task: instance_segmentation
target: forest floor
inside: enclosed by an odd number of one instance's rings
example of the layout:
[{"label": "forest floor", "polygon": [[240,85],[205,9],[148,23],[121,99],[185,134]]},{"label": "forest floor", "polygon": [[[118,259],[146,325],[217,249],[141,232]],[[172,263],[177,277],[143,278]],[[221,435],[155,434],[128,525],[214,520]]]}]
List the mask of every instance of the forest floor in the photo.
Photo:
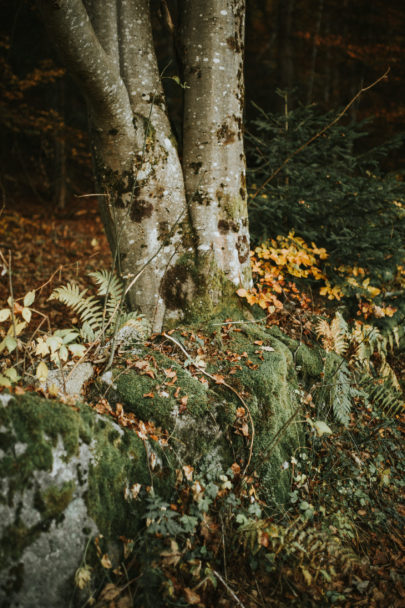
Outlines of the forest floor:
[{"label": "forest floor", "polygon": [[[270,513],[253,541],[254,549],[242,543],[228,546],[226,580],[218,578],[216,590],[196,580],[192,588],[184,574],[169,564],[167,574],[177,599],[167,605],[175,606],[196,605],[201,607],[228,606],[256,607],[279,606],[324,606],[328,605],[397,608],[405,606],[405,551],[404,450],[405,416],[401,414],[390,419],[371,407],[363,408],[359,402],[353,410],[349,427],[309,443],[310,459],[302,453],[292,465],[291,503],[283,513]],[[48,318],[53,330],[69,326],[65,307],[47,299],[54,288],[74,280],[84,289],[89,287],[88,272],[111,267],[111,257],[99,216],[96,202],[90,198],[75,198],[67,209],[53,212],[30,200],[4,206],[0,213],[0,310],[5,307],[11,290],[15,300],[22,299],[28,291],[36,290],[35,308]],[[202,542],[212,546],[220,546],[221,529],[213,523]],[[99,597],[96,606],[121,606],[116,593]],[[110,580],[104,590],[120,589],[120,580]],[[283,330],[288,332],[288,323],[282,322]]]}]

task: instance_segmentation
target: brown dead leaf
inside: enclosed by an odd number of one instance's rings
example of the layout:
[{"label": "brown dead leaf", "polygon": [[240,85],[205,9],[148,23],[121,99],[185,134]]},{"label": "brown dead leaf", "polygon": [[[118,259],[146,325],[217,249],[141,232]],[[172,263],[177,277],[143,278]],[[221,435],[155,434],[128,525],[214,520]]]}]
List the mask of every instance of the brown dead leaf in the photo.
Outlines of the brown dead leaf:
[{"label": "brown dead leaf", "polygon": [[184,591],[185,599],[189,605],[195,605],[200,603],[201,599],[199,595],[191,589],[185,586]]},{"label": "brown dead leaf", "polygon": [[117,605],[116,603],[117,608],[132,608],[133,604],[131,597],[129,595],[125,595],[118,600]]},{"label": "brown dead leaf", "polygon": [[184,473],[188,481],[192,481],[194,468],[190,465],[184,465],[183,468]]},{"label": "brown dead leaf", "polygon": [[176,541],[172,539],[171,542],[170,550],[164,551],[160,553],[163,563],[167,566],[176,566],[179,562],[181,560],[182,554],[179,550],[179,547]]},{"label": "brown dead leaf", "polygon": [[240,474],[241,470],[241,469],[240,465],[235,462],[235,463],[232,464],[230,468],[231,468],[235,476],[238,476]]},{"label": "brown dead leaf", "polygon": [[213,374],[212,376],[216,383],[219,384],[224,384],[225,382],[224,377],[222,375],[218,374]]},{"label": "brown dead leaf", "polygon": [[177,375],[176,371],[175,371],[170,368],[168,369],[164,369],[164,374],[165,372],[166,377],[171,378],[177,377],[175,376]]},{"label": "brown dead leaf", "polygon": [[102,600],[105,601],[111,601],[118,597],[121,591],[119,587],[118,587],[112,583],[108,583],[103,589],[100,595],[98,603]]},{"label": "brown dead leaf", "polygon": [[150,392],[150,393],[143,394],[143,398],[154,398],[155,394],[154,396],[154,392]]},{"label": "brown dead leaf", "polygon": [[102,566],[106,569],[110,569],[112,568],[112,564],[110,559],[107,554],[103,554],[103,555],[100,561]]},{"label": "brown dead leaf", "polygon": [[179,413],[183,413],[187,408],[188,396],[186,395],[181,398],[180,401]]},{"label": "brown dead leaf", "polygon": [[248,424],[246,423],[244,423],[241,428],[241,432],[243,436],[248,437],[249,437],[249,431]]}]

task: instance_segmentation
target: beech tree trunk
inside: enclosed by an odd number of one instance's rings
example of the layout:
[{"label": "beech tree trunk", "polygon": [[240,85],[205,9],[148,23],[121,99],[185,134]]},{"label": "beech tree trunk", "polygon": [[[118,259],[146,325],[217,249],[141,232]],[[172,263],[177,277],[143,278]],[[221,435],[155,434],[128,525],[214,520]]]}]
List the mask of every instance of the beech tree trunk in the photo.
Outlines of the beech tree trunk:
[{"label": "beech tree trunk", "polygon": [[62,59],[76,80],[87,100],[91,123],[93,151],[98,182],[101,190],[100,204],[103,221],[118,270],[131,287],[129,297],[131,306],[140,310],[151,319],[154,330],[160,330],[163,324],[180,318],[190,309],[206,311],[219,304],[240,286],[248,286],[250,278],[245,169],[242,130],[243,93],[243,51],[245,0],[183,0],[179,3],[181,46],[186,84],[184,104],[184,145],[182,162],[170,126],[153,42],[149,0],[42,0],[38,0],[43,19]]}]

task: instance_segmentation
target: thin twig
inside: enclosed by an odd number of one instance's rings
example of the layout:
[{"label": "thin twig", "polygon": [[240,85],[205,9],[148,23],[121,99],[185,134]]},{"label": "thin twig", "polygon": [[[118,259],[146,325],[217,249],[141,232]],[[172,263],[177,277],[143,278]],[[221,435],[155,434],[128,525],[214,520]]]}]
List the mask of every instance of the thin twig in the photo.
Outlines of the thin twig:
[{"label": "thin twig", "polygon": [[297,149],[288,157],[282,163],[263,183],[250,198],[253,200],[274,177],[298,154],[314,141],[323,135],[328,130],[337,123],[361,95],[375,86],[381,81],[386,78],[391,69],[389,67],[384,74],[371,84],[360,89],[357,93],[339,114],[327,125]]},{"label": "thin twig", "polygon": [[250,464],[252,456],[255,434],[255,429],[254,424],[250,410],[246,402],[240,394],[230,385],[224,381],[219,382],[215,377],[204,370],[204,369],[194,362],[192,358],[185,349],[179,341],[164,332],[162,335],[171,341],[178,346],[183,353],[184,353],[188,360],[192,361],[194,366],[200,372],[209,378],[217,384],[225,386],[235,394],[241,402],[244,407],[247,411],[249,416],[251,427],[251,442],[249,451],[249,455],[247,463],[243,471],[242,476],[244,476]]},{"label": "thin twig", "polygon": [[245,608],[244,604],[241,601],[222,576],[216,570],[212,570],[213,573],[224,586],[232,597],[241,608]]},{"label": "thin twig", "polygon": [[[14,298],[12,278],[12,254],[10,250],[8,253],[9,263],[8,261],[9,282],[9,286],[11,302],[10,308],[11,312],[12,323],[14,338],[17,343],[16,320],[14,310],[14,302],[15,302]],[[18,350],[18,346],[16,346],[16,360],[17,366],[19,361]]]},{"label": "thin twig", "polygon": [[211,325],[216,326],[223,326],[237,324],[257,323],[268,320],[267,319],[267,317],[263,317],[257,320],[247,320],[229,321],[221,323],[214,323]]}]

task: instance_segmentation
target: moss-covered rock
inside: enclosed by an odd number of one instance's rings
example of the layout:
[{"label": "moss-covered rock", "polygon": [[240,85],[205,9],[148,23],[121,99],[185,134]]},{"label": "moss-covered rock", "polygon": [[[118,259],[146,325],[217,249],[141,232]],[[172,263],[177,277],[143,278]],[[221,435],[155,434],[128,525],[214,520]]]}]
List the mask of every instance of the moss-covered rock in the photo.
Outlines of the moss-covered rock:
[{"label": "moss-covered rock", "polygon": [[[241,359],[235,374],[227,378],[236,392],[210,381],[209,388],[190,373],[187,368],[158,351],[153,351],[153,363],[150,374],[144,374],[141,366],[136,369],[130,365],[128,370],[116,368],[111,376],[114,388],[109,395],[122,403],[140,419],[153,420],[155,424],[169,431],[175,459],[182,464],[197,464],[201,458],[218,460],[218,464],[225,470],[236,460],[246,464],[249,456],[252,436],[244,437],[239,433],[237,411],[243,404],[236,394],[243,395],[249,410],[244,417],[251,428],[248,413],[252,416],[255,432],[250,470],[258,474],[267,499],[283,504],[288,494],[290,482],[289,472],[281,465],[289,460],[302,441],[302,433],[298,424],[300,404],[297,395],[299,391],[293,356],[290,350],[278,337],[254,324],[236,325],[228,332],[226,342],[222,345],[215,324],[206,328],[221,352],[233,353],[233,359]],[[226,374],[233,365],[231,355],[224,355],[220,361],[211,361],[207,369],[212,374]],[[165,373],[168,368],[177,374],[175,386],[167,387]],[[183,412],[179,406],[179,397],[188,396],[187,407]],[[137,351],[138,358],[147,357],[148,352]],[[172,335],[178,340],[183,340],[179,331]],[[257,340],[263,343],[263,349],[256,345]]]},{"label": "moss-covered rock", "polygon": [[0,606],[41,606],[41,608],[68,605],[73,592],[72,577],[82,559],[88,539],[100,533],[107,539],[117,540],[119,536],[134,537],[141,524],[142,506],[132,499],[129,490],[134,484],[153,485],[163,496],[171,481],[169,473],[157,465],[152,473],[147,461],[153,451],[155,462],[163,463],[162,450],[156,441],[139,438],[135,432],[123,429],[112,421],[99,415],[87,405],[79,404],[73,407],[57,401],[45,399],[35,394],[26,394],[18,397],[2,394],[0,398],[0,431],[1,435],[0,460]]},{"label": "moss-covered rock", "polygon": [[153,487],[153,496],[170,504],[174,494],[179,468],[191,464],[198,475],[199,463],[209,463],[224,472],[235,462],[260,478],[260,496],[268,503],[283,504],[289,496],[290,469],[285,465],[304,442],[300,412],[304,390],[312,390],[314,397],[329,407],[333,398],[333,379],[341,364],[340,357],[326,353],[318,347],[311,348],[287,337],[277,327],[268,330],[255,323],[230,324],[225,331],[220,331],[217,318],[198,336],[190,329],[171,334],[178,343],[193,332],[194,358],[200,343],[210,381],[203,383],[204,373],[191,373],[190,362],[178,346],[172,344],[172,353],[163,348],[137,345],[136,351],[129,355],[101,380],[103,393],[109,400],[122,403],[126,411],[169,432],[168,445],[163,448],[159,442],[122,427],[85,404],[70,405],[28,393],[21,396],[0,395],[0,597],[5,608],[36,606],[43,608],[69,605],[73,587],[71,578],[83,557],[89,538],[101,533],[108,543],[121,537],[136,538],[144,524],[145,501]]}]

